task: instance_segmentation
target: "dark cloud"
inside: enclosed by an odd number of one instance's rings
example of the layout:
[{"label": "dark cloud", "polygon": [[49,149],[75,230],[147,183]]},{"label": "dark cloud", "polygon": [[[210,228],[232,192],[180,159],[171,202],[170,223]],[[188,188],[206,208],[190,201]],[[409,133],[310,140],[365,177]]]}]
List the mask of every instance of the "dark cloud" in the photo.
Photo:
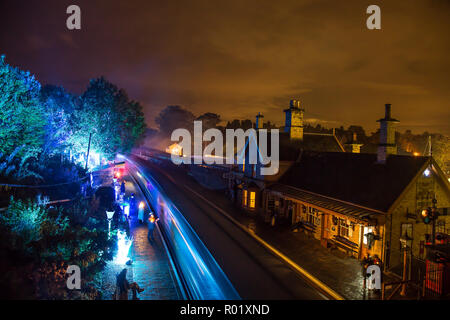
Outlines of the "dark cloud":
[{"label": "dark cloud", "polygon": [[[370,31],[365,27],[366,11],[369,1],[320,1],[316,0],[260,1],[111,1],[19,0],[0,2],[0,51],[7,55],[7,61],[34,72],[41,82],[60,84],[77,93],[84,90],[90,78],[103,75],[128,91],[130,96],[144,105],[148,122],[152,125],[154,116],[166,105],[184,105],[197,115],[209,111],[221,114],[222,119],[251,118],[259,111],[265,113],[265,119],[282,124],[283,110],[291,97],[300,98],[306,109],[306,118],[334,125],[362,124],[372,131],[377,127],[375,120],[382,116],[384,103],[393,103],[393,116],[401,120],[400,129],[449,132],[449,107],[450,41],[448,36],[450,4],[445,0],[419,1],[376,1],[382,11],[382,30]],[[82,11],[82,31],[69,31],[65,27],[67,5],[79,4]]]}]

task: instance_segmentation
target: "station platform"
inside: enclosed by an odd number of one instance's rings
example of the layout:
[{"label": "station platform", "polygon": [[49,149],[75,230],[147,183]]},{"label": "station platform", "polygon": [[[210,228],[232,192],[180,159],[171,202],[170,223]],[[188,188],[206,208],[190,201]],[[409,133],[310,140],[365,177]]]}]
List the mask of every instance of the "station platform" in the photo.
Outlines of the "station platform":
[{"label": "station platform", "polygon": [[[135,282],[145,290],[137,296],[142,300],[176,300],[183,299],[171,262],[160,235],[159,231],[155,227],[154,234],[155,241],[150,244],[147,238],[148,231],[146,223],[142,224],[138,223],[137,212],[130,212],[130,232],[133,238],[128,257],[134,262],[130,265],[120,264],[113,260],[108,262],[102,274],[102,288],[103,300],[112,300],[116,285],[116,276],[123,268],[127,268],[127,278],[130,283]],[[126,192],[125,199],[134,193],[137,204],[141,201],[145,201],[145,213],[149,213],[150,209],[141,192],[135,185],[131,177],[126,175],[122,178],[125,182]],[[133,297],[130,289],[129,296],[129,300]]]}]

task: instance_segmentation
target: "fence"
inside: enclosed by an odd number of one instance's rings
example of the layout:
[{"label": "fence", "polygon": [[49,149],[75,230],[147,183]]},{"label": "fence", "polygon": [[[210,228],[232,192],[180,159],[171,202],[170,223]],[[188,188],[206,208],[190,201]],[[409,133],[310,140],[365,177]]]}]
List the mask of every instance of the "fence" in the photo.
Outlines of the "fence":
[{"label": "fence", "polygon": [[[392,281],[383,283],[382,294],[382,298],[387,300],[395,297],[400,291],[401,286],[406,283],[409,298],[414,297],[418,299],[450,299],[450,263],[442,261],[437,262],[433,258],[431,254],[428,254],[428,259],[424,259],[408,254],[406,262],[406,282],[400,281]],[[399,279],[403,279],[403,261],[390,267],[388,271],[397,275]]]}]

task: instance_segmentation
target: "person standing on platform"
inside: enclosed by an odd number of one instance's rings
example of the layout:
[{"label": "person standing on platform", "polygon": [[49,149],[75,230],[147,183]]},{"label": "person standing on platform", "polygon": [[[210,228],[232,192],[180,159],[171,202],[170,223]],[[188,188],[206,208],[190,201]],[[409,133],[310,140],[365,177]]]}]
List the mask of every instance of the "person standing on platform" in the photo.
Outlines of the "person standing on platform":
[{"label": "person standing on platform", "polygon": [[145,217],[144,212],[145,204],[142,200],[139,204],[138,211],[138,220],[140,224],[144,223],[144,215]]},{"label": "person standing on platform", "polygon": [[156,222],[159,220],[152,212],[148,220],[148,241],[151,243],[155,241],[154,236],[154,231],[156,224]]}]

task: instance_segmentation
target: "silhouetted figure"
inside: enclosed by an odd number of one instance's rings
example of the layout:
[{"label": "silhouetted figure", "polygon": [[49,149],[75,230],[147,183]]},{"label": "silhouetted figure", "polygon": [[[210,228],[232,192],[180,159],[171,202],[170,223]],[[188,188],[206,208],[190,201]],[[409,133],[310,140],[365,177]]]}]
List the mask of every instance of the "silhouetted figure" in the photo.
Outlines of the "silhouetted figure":
[{"label": "silhouetted figure", "polygon": [[139,300],[138,296],[137,298],[137,293],[141,293],[144,289],[139,287],[139,285],[135,282],[134,282],[130,284],[126,278],[127,273],[127,269],[125,267],[117,276],[116,286],[116,290],[115,294],[116,300],[128,300],[128,292],[131,288],[132,292],[132,299],[135,300]]},{"label": "silhouetted figure", "polygon": [[130,210],[130,214],[135,214],[136,208],[136,199],[134,194],[133,192],[130,196],[129,200]]},{"label": "silhouetted figure", "polygon": [[159,219],[152,213],[151,213],[149,218],[148,221],[148,240],[151,244],[154,240],[155,242],[154,235],[154,231],[156,224],[156,223]]},{"label": "silhouetted figure", "polygon": [[120,193],[124,195],[126,191],[125,184],[125,183],[123,180],[120,187]]}]

